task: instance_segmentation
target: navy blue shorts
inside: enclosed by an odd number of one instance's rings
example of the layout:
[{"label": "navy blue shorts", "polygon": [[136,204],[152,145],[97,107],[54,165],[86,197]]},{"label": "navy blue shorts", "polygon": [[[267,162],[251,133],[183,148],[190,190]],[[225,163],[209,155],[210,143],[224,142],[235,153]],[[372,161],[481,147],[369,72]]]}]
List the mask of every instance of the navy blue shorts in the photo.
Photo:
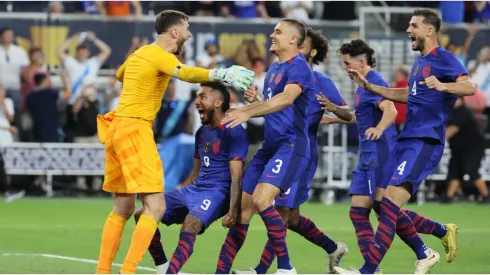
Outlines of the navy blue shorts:
[{"label": "navy blue shorts", "polygon": [[215,187],[197,186],[193,184],[184,188],[165,192],[166,210],[161,222],[168,226],[174,224],[181,224],[185,221],[186,216],[190,214],[200,219],[203,224],[203,230],[199,233],[201,234],[215,221],[226,215],[229,209],[229,191],[222,187]]},{"label": "navy blue shorts", "polygon": [[305,157],[294,152],[294,148],[287,145],[285,145],[273,150],[261,148],[256,154],[244,173],[243,184],[242,190],[247,193],[252,195],[258,183],[268,183],[277,187],[283,192],[287,192],[288,189],[296,185],[307,183],[301,183],[300,179],[307,167],[309,160]]},{"label": "navy blue shorts", "polygon": [[276,197],[274,205],[276,206],[287,207],[291,209],[298,209],[300,205],[304,203],[308,200],[311,182],[315,174],[316,168],[314,171],[306,170],[300,178],[300,182],[290,187],[287,191],[282,193]]},{"label": "navy blue shorts", "polygon": [[412,196],[416,192],[423,180],[435,171],[442,157],[444,150],[444,145],[432,139],[414,139],[404,139],[398,142],[394,150],[394,161],[395,165],[389,185],[399,185],[403,183],[411,183],[412,187]]}]

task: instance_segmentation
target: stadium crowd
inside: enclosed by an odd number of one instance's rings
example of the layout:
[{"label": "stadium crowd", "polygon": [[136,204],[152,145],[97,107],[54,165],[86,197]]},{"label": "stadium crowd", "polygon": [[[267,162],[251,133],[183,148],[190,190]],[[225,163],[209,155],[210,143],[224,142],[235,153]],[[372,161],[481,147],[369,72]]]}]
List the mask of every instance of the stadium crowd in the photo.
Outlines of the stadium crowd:
[{"label": "stadium crowd", "polygon": [[[57,142],[98,143],[96,117],[116,108],[123,85],[113,76],[107,78],[107,85],[97,86],[98,72],[111,54],[111,49],[104,41],[104,37],[96,37],[93,32],[75,33],[59,46],[57,54],[63,64],[61,70],[50,70],[45,63],[43,48],[32,48],[27,52],[15,43],[15,32],[7,26],[2,26],[0,33],[0,146],[15,142]],[[20,12],[45,10],[54,13],[77,13],[98,14],[106,16],[133,16],[136,21],[141,14],[157,14],[160,10],[170,8],[198,16],[222,16],[231,20],[253,18],[290,17],[306,22],[310,19],[339,20],[357,20],[356,2],[260,1],[240,1],[218,2],[211,1],[185,2],[154,1],[150,2],[126,1],[113,2],[93,1],[63,2],[34,1],[21,5],[15,2],[1,2],[0,11]],[[466,65],[478,87],[477,94],[465,98],[461,105],[473,112],[465,113],[467,120],[451,120],[460,130],[464,128],[465,135],[454,140],[450,144],[469,144],[481,151],[488,147],[484,133],[490,133],[490,125],[487,118],[490,114],[490,46],[478,50],[476,59],[468,61],[468,51],[479,28],[477,24],[468,24],[467,37],[463,45],[457,45],[452,41],[442,42],[446,49],[456,54],[459,60]],[[170,144],[183,134],[193,136],[200,125],[199,115],[193,103],[194,96],[200,86],[173,79],[166,92],[154,126],[155,140],[161,144]],[[205,52],[194,59],[187,59],[185,51],[178,57],[182,63],[210,69],[234,64],[243,66],[255,72],[255,83],[262,92],[266,69],[275,59],[266,60],[261,53],[262,49],[252,40],[243,41],[232,58],[226,59],[220,55],[220,45],[216,39],[208,39],[205,44]],[[488,22],[490,15],[490,5],[488,1],[466,2],[462,1],[446,2],[431,1],[414,3],[409,2],[387,2],[391,5],[413,5],[440,8],[445,23]],[[245,124],[251,149],[249,155],[253,155],[260,145],[263,135],[263,118],[255,118]],[[445,202],[449,202],[462,192],[460,182],[462,175],[450,175],[448,191],[438,191]],[[7,176],[0,161],[0,192],[6,192],[8,198],[12,199],[25,193],[9,192],[16,182]],[[393,68],[391,82],[393,87],[404,87],[408,84],[409,67]],[[149,37],[134,37],[127,46],[128,50],[126,56],[117,57],[121,62],[138,48],[151,42]],[[406,113],[405,104],[397,103],[398,116],[395,123],[400,131],[403,127]],[[95,192],[100,190],[100,185],[94,184],[94,177],[80,178],[81,185]],[[488,197],[484,180],[470,174],[470,180],[475,182],[481,195]],[[243,96],[238,93],[232,93],[231,107],[244,106]],[[43,192],[37,187],[43,178],[37,177],[28,180],[35,193]],[[74,56],[67,55],[67,48],[74,41],[81,41]],[[53,85],[52,71],[57,71],[61,85]],[[94,55],[88,44],[93,44],[99,50]],[[466,122],[474,118],[476,123],[469,127]],[[430,193],[435,195],[437,187],[433,185]],[[460,108],[455,108],[454,113],[459,112]]]}]

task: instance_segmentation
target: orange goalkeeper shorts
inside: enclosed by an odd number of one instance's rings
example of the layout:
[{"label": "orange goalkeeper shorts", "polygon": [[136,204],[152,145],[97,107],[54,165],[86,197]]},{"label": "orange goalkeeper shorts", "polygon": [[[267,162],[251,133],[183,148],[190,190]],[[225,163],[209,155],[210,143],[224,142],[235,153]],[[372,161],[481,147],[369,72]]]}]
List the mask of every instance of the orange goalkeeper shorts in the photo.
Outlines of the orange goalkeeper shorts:
[{"label": "orange goalkeeper shorts", "polygon": [[136,118],[124,117],[120,117],[113,115],[116,113],[112,112],[97,118],[97,125],[99,138],[105,146],[105,168],[103,190],[112,193],[155,193],[164,191],[163,170],[161,159],[158,153],[153,134],[152,127],[152,122]]}]

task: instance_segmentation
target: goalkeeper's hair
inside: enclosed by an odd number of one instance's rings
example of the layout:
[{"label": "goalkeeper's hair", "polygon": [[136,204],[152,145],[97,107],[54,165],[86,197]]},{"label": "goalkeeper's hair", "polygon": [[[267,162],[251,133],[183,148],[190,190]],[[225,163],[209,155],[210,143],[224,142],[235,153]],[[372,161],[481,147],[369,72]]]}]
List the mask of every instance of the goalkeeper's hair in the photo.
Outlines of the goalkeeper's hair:
[{"label": "goalkeeper's hair", "polygon": [[221,109],[224,113],[230,109],[230,92],[227,86],[219,82],[208,82],[206,83],[202,83],[201,86],[204,87],[208,87],[212,89],[212,90],[220,93],[222,98],[222,102]]},{"label": "goalkeeper's hair", "polygon": [[360,39],[356,39],[358,40],[352,40],[351,42],[343,44],[338,51],[340,54],[345,55],[349,55],[352,57],[356,57],[361,55],[365,55],[367,62],[367,63],[370,67],[375,68],[376,65],[375,50],[370,47],[367,43]]},{"label": "goalkeeper's hair", "polygon": [[171,10],[164,10],[158,14],[156,18],[154,27],[157,34],[161,34],[166,32],[172,27],[181,23],[182,20],[187,21],[188,21],[189,17],[184,13],[179,11]]},{"label": "goalkeeper's hair", "polygon": [[311,49],[316,49],[317,53],[313,58],[312,62],[317,65],[322,62],[326,59],[329,51],[329,42],[327,38],[321,31],[322,30],[315,30],[311,28],[307,28],[307,37],[311,37]]}]

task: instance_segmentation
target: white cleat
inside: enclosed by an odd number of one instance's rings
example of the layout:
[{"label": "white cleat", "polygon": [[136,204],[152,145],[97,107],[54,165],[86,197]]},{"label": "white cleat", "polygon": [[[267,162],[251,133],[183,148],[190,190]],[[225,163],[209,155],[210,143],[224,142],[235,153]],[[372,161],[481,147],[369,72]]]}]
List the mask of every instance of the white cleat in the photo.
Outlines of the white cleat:
[{"label": "white cleat", "polygon": [[169,262],[165,262],[167,263],[157,266],[156,265],[157,274],[166,274],[167,271],[169,266]]},{"label": "white cleat", "polygon": [[275,274],[297,274],[297,272],[293,266],[292,269],[278,269]]},{"label": "white cleat", "polygon": [[416,262],[416,267],[415,274],[425,274],[429,273],[430,269],[436,265],[439,261],[440,257],[439,253],[431,249],[430,248],[430,253],[426,259],[418,260]]},{"label": "white cleat", "polygon": [[248,269],[250,270],[232,270],[231,274],[257,274],[256,270],[253,268]]},{"label": "white cleat", "polygon": [[341,260],[345,254],[346,255],[348,253],[348,249],[346,245],[346,244],[339,242],[337,243],[338,249],[333,252],[332,253],[327,255],[329,262],[329,264],[327,272],[329,274],[334,274],[334,267],[336,267],[340,265]]},{"label": "white cleat", "polygon": [[334,273],[337,274],[361,274],[360,271],[353,267],[348,268],[350,269],[345,269],[337,266],[333,268]]}]

